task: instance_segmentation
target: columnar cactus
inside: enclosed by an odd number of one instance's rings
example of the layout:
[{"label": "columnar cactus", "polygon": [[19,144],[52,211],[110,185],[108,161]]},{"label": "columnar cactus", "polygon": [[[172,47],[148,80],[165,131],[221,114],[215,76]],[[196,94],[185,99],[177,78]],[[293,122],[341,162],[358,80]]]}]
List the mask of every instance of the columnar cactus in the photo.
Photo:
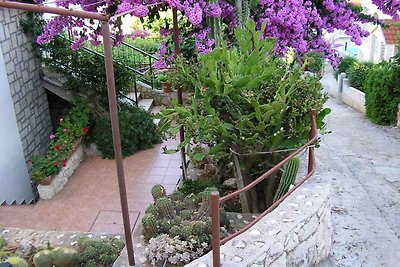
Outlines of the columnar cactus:
[{"label": "columnar cactus", "polygon": [[285,194],[289,191],[290,185],[294,185],[295,183],[296,176],[299,168],[300,163],[300,159],[298,157],[294,157],[285,164],[282,177],[281,178],[277,191],[274,197],[273,202],[275,202],[278,200]]},{"label": "columnar cactus", "polygon": [[162,185],[158,184],[154,186],[153,187],[151,191],[152,196],[153,196],[154,201],[156,201],[160,198],[166,197],[166,191],[164,187]]},{"label": "columnar cactus", "polygon": [[164,218],[167,218],[172,219],[175,217],[175,213],[171,200],[166,197],[162,197],[162,198],[157,199],[156,204],[155,202],[156,209],[160,216]]},{"label": "columnar cactus", "polygon": [[145,237],[151,237],[156,236],[158,232],[156,220],[155,216],[152,214],[147,214],[143,217],[142,222],[144,232],[143,233]]}]

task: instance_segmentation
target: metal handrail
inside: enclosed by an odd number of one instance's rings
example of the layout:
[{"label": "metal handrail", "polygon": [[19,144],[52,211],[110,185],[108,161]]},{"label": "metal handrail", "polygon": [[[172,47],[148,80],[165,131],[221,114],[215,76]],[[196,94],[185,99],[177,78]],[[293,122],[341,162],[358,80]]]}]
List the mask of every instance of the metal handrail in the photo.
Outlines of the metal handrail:
[{"label": "metal handrail", "polygon": [[[215,191],[211,193],[211,207],[212,229],[212,243],[213,265],[215,267],[220,267],[220,246],[226,243],[226,242],[243,233],[249,229],[266,215],[276,208],[281,203],[302,184],[314,174],[315,170],[315,164],[314,145],[318,137],[316,121],[316,111],[314,108],[311,112],[311,128],[309,141],[293,153],[284,159],[272,168],[270,169],[258,178],[246,186],[221,198],[219,196],[219,192]],[[240,230],[228,236],[221,240],[220,237],[220,212],[219,208],[221,203],[249,190],[262,181],[269,178],[271,174],[275,173],[277,171],[290,160],[308,148],[309,149],[308,168],[307,174],[292,188],[278,200],[271,205],[271,206],[243,228]]]}]

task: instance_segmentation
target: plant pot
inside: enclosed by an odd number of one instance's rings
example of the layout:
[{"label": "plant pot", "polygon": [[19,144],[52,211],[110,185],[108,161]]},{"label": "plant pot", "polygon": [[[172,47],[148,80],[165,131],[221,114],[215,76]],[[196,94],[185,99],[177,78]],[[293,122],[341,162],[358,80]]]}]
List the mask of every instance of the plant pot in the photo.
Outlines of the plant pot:
[{"label": "plant pot", "polygon": [[163,92],[168,93],[172,92],[172,84],[168,82],[164,82],[162,83],[163,87]]}]

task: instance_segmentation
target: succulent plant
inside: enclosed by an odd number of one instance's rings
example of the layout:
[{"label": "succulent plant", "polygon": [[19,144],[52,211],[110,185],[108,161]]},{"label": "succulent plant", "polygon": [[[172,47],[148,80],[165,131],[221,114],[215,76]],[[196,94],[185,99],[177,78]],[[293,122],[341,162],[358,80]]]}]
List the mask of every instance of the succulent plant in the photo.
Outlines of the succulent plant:
[{"label": "succulent plant", "polygon": [[28,267],[28,264],[26,260],[20,257],[14,256],[7,258],[6,262],[11,264],[14,267]]},{"label": "succulent plant", "polygon": [[49,249],[42,250],[38,252],[34,255],[33,260],[35,267],[66,267],[77,266],[79,259],[79,254],[77,250],[70,248],[61,247],[57,247],[51,250]]},{"label": "succulent plant", "polygon": [[143,217],[142,221],[143,229],[144,230],[143,233],[145,237],[149,237],[156,236],[158,232],[155,215],[151,214],[147,214]]},{"label": "succulent plant", "polygon": [[[163,234],[167,234],[171,237],[178,237],[179,239],[188,241],[194,239],[208,244],[210,243],[211,225],[211,213],[210,198],[211,192],[218,189],[211,187],[207,188],[202,192],[196,196],[195,194],[190,194],[186,196],[179,192],[175,192],[169,197],[163,195],[163,191],[158,185],[153,188],[152,193],[156,203],[148,207],[142,220],[143,229],[142,233],[145,239],[149,240]],[[226,225],[223,221],[223,217],[221,217],[222,225]]]},{"label": "succulent plant", "polygon": [[46,249],[44,250],[42,250],[36,253],[33,258],[33,262],[35,266],[36,267],[51,267],[53,266],[53,262],[52,253],[50,250]]},{"label": "succulent plant", "polygon": [[53,265],[57,267],[69,267],[76,266],[79,260],[79,253],[75,249],[62,247],[57,247],[52,250]]},{"label": "succulent plant", "polygon": [[273,202],[276,202],[278,200],[285,194],[289,191],[290,185],[294,185],[295,183],[296,176],[299,168],[300,163],[300,159],[297,157],[290,159],[284,166],[283,170],[283,174],[280,181],[277,191],[273,199]]},{"label": "succulent plant", "polygon": [[158,184],[154,186],[153,187],[151,191],[152,196],[153,196],[154,201],[156,201],[160,198],[166,197],[166,191],[164,187],[162,185]]},{"label": "succulent plant", "polygon": [[172,201],[166,197],[162,197],[162,198],[157,199],[156,204],[155,202],[156,209],[158,213],[162,218],[166,218],[173,219],[175,216],[175,212],[173,208]]}]

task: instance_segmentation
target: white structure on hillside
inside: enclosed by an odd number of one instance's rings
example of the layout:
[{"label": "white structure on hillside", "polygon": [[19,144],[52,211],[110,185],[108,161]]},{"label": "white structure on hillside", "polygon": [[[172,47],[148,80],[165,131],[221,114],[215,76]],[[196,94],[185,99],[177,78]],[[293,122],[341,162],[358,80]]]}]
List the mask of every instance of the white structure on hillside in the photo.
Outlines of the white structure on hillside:
[{"label": "white structure on hillside", "polygon": [[371,33],[368,37],[364,38],[363,43],[359,46],[358,46],[352,42],[350,37],[346,35],[344,31],[338,30],[331,34],[326,35],[334,46],[338,45],[337,49],[342,56],[348,56],[348,55],[356,57],[359,61],[368,61],[377,63],[383,60],[388,60],[396,54],[397,34],[397,27],[393,24],[397,21],[392,20],[391,17],[384,14],[373,4],[371,0],[360,0],[356,1],[352,1],[353,4],[362,6],[364,13],[373,16],[389,25],[388,29],[380,26],[369,23],[364,25],[363,28]]}]

